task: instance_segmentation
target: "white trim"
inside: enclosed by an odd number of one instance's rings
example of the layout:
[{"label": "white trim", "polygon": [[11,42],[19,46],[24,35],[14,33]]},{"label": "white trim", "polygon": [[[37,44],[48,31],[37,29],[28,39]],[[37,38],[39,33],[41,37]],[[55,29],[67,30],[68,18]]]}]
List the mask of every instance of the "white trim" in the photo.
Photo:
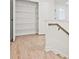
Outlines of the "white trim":
[{"label": "white trim", "polygon": [[13,0],[13,41],[15,41],[15,0]]}]

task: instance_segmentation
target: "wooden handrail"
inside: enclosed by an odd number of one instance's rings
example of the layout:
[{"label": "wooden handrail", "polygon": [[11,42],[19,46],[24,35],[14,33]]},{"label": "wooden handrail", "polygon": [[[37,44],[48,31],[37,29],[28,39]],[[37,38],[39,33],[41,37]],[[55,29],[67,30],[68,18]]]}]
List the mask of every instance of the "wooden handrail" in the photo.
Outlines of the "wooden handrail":
[{"label": "wooden handrail", "polygon": [[55,25],[59,27],[58,31],[60,29],[64,31],[68,36],[69,34],[70,33],[66,30],[60,25],[56,23],[47,24],[50,25],[48,26]]}]

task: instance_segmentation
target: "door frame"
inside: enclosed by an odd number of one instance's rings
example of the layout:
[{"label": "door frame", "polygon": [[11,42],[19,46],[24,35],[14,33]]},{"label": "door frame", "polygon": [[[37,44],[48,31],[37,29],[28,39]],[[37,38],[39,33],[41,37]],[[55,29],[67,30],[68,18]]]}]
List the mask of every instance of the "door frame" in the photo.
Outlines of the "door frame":
[{"label": "door frame", "polygon": [[[16,38],[15,31],[16,33],[15,28],[15,22],[16,14],[15,16],[16,7],[15,9],[16,4],[16,0],[13,0],[13,41],[15,41],[15,36]],[[37,12],[36,10],[37,14],[36,12],[37,16],[36,27],[36,33],[34,34],[39,34],[39,2],[31,1],[27,1],[25,2],[29,2],[37,4]],[[21,1],[21,0],[17,0],[20,1]],[[24,1],[26,0],[23,0]]]}]

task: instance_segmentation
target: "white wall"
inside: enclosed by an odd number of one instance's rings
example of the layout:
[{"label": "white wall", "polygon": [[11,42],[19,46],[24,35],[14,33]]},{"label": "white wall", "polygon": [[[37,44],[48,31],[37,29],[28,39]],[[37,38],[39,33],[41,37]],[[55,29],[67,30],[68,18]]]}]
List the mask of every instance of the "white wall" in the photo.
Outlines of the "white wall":
[{"label": "white wall", "polygon": [[[57,1],[54,0],[29,0],[32,1],[39,2],[39,32],[40,34],[44,34],[45,33],[45,29],[46,25],[45,24],[45,20],[54,20],[55,16],[56,16],[54,11],[56,6],[55,2]],[[62,3],[65,3],[66,0],[62,1],[64,0],[58,0],[59,3],[61,3],[61,1],[63,6],[64,4]],[[67,15],[68,15],[68,9],[66,12],[66,16]],[[65,20],[69,21],[68,20],[68,16],[65,17],[67,18]]]},{"label": "white wall", "polygon": [[[45,20],[54,20],[55,16],[55,11],[54,13],[55,7],[55,0],[28,0],[31,1],[39,2],[39,32],[40,34],[44,34],[45,32],[45,28],[46,24],[45,26]],[[67,13],[66,11],[67,15],[69,14]]]},{"label": "white wall", "polygon": [[[47,20],[54,19],[54,0],[28,0],[31,1],[39,2],[39,32],[40,34],[44,34],[45,30],[44,27],[45,29],[45,25],[44,20]],[[13,9],[12,10],[12,5],[11,3],[11,13],[12,11]],[[12,12],[11,14],[11,16],[13,16],[12,13],[13,14]],[[12,1],[13,0],[11,0],[11,1]],[[12,36],[12,35],[11,34],[11,36]]]},{"label": "white wall", "polygon": [[[52,22],[58,23],[62,26],[68,31],[69,27],[68,29],[68,24],[70,24],[66,21],[65,23],[65,20],[61,21],[56,21],[54,19],[55,15],[54,11],[55,7],[55,2],[54,4],[55,0],[30,0],[32,1],[39,2],[39,33],[42,34],[46,34],[46,50],[53,50],[54,52],[58,52],[63,54],[64,55],[68,56],[69,53],[68,52],[69,47],[68,46],[69,41],[68,38],[69,38],[67,34],[65,34],[62,30],[58,31],[56,26],[54,27],[55,26],[50,26],[49,28],[48,23],[54,23]],[[52,20],[53,20],[55,21],[51,21]]]},{"label": "white wall", "polygon": [[[51,20],[49,19],[54,19],[54,0],[29,0],[32,1],[39,2],[39,32],[40,34],[44,34],[45,30],[44,27],[45,29],[45,25],[44,20],[49,20],[47,19]],[[13,12],[12,14],[13,10],[13,5],[12,4],[13,0],[11,0],[11,20],[13,17]],[[11,38],[12,36],[12,31],[11,32]],[[11,25],[11,30],[12,30],[12,26]],[[11,24],[12,24],[12,23],[11,22]]]},{"label": "white wall", "polygon": [[48,20],[54,19],[54,7],[55,3],[54,5],[54,0],[30,0],[32,1],[39,2],[39,32],[40,34],[44,34],[45,32],[45,22],[43,21]]},{"label": "white wall", "polygon": [[68,31],[69,31],[69,27],[68,29],[69,23],[68,22],[62,21],[57,21],[53,20],[49,21],[49,20],[44,22],[46,22],[45,35],[46,33],[46,50],[49,51],[47,50],[52,50],[56,53],[59,53],[68,57],[69,55],[69,37],[66,33],[61,30],[60,29],[59,31],[57,26],[48,26],[48,23],[58,23],[59,24]]}]

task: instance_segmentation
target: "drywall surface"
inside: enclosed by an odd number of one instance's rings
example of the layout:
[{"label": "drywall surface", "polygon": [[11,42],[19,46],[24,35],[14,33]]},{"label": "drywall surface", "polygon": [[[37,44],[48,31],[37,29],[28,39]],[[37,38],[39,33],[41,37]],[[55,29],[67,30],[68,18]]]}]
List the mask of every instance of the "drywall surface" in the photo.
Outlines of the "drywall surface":
[{"label": "drywall surface", "polygon": [[[65,11],[66,15],[66,18],[62,20],[66,21],[64,20],[68,21],[68,15],[67,17],[68,13],[68,6],[64,6],[65,2],[65,0],[63,1],[64,0],[59,0],[57,4],[56,5],[56,1],[54,0],[29,0],[32,1],[40,3],[39,4],[39,32],[40,34],[44,34],[45,32],[45,20],[55,20],[56,15],[55,10],[56,6],[61,4],[60,3],[62,3],[62,5],[65,9],[66,10],[67,9],[66,13]],[[56,20],[58,20],[57,18]],[[59,7],[58,6],[58,8],[59,8]],[[59,4],[58,4],[58,3],[59,3]]]},{"label": "drywall surface", "polygon": [[61,25],[62,27],[68,31],[69,31],[69,25],[68,27],[69,23],[65,21],[46,21],[46,25],[47,25],[45,29],[46,39],[46,50],[53,50],[54,52],[62,54],[68,57],[69,55],[69,36],[64,32],[60,29],[59,31],[57,26],[48,26],[48,23],[57,23]]},{"label": "drywall surface", "polygon": [[39,8],[38,13],[39,11],[39,17],[38,15],[39,19],[39,32],[40,34],[44,34],[45,32],[45,22],[43,21],[48,20],[54,20],[55,16],[55,0],[29,0],[27,1],[32,1],[40,3],[39,4]]},{"label": "drywall surface", "polygon": [[[54,5],[54,0],[29,0],[27,1],[32,1],[40,3],[39,4],[39,8],[38,13],[39,11],[39,17],[38,15],[39,19],[39,32],[40,34],[44,34],[44,30],[46,30],[42,28],[46,27],[44,25],[44,20],[53,19],[54,19],[54,7],[55,3]],[[11,3],[11,19],[13,15],[12,11],[13,12],[12,10],[14,9],[12,9],[13,7]],[[12,0],[10,1],[13,2]]]},{"label": "drywall surface", "polygon": [[55,7],[54,0],[29,0],[32,1],[40,3],[39,4],[39,32],[40,34],[44,34],[45,29],[45,25],[44,27],[45,24],[44,21],[47,20],[55,19],[54,18],[55,14],[54,11]]},{"label": "drywall surface", "polygon": [[54,20],[55,14],[54,12],[55,8],[55,0],[30,0],[32,1],[39,2],[39,33],[42,34],[46,34],[46,50],[52,50],[57,53],[59,52],[60,53],[67,56],[69,55],[68,51],[69,52],[68,48],[69,50],[69,36],[61,30],[58,31],[58,27],[54,26],[48,26],[48,23],[54,23],[52,22],[60,24],[62,27],[68,31],[69,29],[69,25],[68,21],[62,20],[64,21],[60,20],[61,21],[57,20]]}]

